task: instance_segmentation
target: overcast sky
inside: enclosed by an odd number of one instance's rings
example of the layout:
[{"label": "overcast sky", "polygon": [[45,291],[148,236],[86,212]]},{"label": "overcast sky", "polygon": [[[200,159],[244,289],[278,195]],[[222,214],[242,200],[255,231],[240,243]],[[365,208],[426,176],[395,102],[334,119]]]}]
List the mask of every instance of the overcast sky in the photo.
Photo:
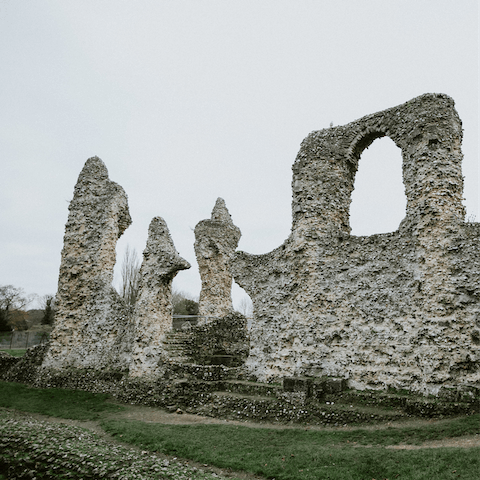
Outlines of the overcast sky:
[{"label": "overcast sky", "polygon": [[[97,155],[106,163],[111,178],[126,190],[133,223],[117,244],[117,259],[121,259],[127,243],[140,253],[144,250],[149,222],[155,215],[165,218],[179,253],[192,264],[191,270],[178,273],[176,287],[196,296],[201,284],[193,248],[195,224],[210,216],[217,197],[224,197],[235,224],[243,231],[239,249],[252,253],[265,253],[282,244],[291,228],[291,168],[302,140],[312,131],[344,124],[428,92],[446,93],[454,99],[464,127],[464,164],[466,211],[479,219],[478,185],[479,19],[478,0],[315,0],[218,0],[128,0],[0,0],[0,285],[10,284],[40,295],[56,292],[64,229],[74,185],[87,158]],[[401,175],[400,150],[387,138],[378,140],[361,156],[351,211],[352,234],[369,234],[395,230],[403,217],[405,205]],[[234,299],[237,303],[243,294],[235,289]]]}]

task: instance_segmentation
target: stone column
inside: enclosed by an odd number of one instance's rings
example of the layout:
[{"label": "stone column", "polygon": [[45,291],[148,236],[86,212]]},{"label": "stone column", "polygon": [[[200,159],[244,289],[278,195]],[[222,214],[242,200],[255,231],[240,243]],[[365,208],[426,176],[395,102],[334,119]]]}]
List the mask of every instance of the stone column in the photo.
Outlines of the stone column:
[{"label": "stone column", "polygon": [[44,366],[57,369],[70,367],[103,369],[111,357],[112,351],[119,335],[124,331],[128,323],[128,316],[117,293],[112,287],[113,271],[116,255],[115,249],[117,240],[131,223],[126,195],[122,187],[108,179],[108,170],[102,160],[96,156],[88,159],[78,178],[73,198],[69,206],[69,217],[65,228],[64,245],[61,257],[54,328],[50,337],[50,348],[44,360]]},{"label": "stone column", "polygon": [[230,269],[230,260],[238,245],[241,234],[240,229],[233,224],[231,217],[222,198],[218,198],[212,212],[210,219],[200,221],[195,228],[195,251],[202,283],[199,304],[199,314],[204,316],[223,317],[232,312],[233,308],[231,298],[232,276]]},{"label": "stone column", "polygon": [[161,359],[165,334],[172,329],[173,318],[172,291],[171,287],[173,279],[179,270],[190,268],[190,264],[179,255],[175,248],[166,223],[161,217],[154,217],[150,223],[147,244],[143,254],[144,259],[140,271],[140,281],[139,292],[134,314],[135,327],[130,369],[129,373],[131,377],[151,377],[161,373]]}]

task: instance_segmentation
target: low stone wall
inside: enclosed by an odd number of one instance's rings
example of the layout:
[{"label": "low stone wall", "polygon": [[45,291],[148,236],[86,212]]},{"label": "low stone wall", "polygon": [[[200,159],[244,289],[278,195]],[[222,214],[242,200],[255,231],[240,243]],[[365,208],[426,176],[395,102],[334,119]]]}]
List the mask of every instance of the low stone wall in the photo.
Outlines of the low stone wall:
[{"label": "low stone wall", "polygon": [[413,395],[409,392],[379,391],[372,390],[363,392],[347,390],[345,380],[336,378],[285,378],[283,384],[261,384],[253,382],[242,367],[231,368],[220,365],[169,364],[162,379],[130,378],[127,372],[113,371],[100,372],[90,369],[69,368],[63,371],[49,369],[41,366],[47,346],[37,346],[29,350],[26,355],[9,366],[0,360],[0,379],[25,383],[34,387],[75,389],[99,393],[109,393],[121,402],[162,408],[172,412],[185,412],[230,419],[290,423],[304,423],[324,425],[337,425],[393,421],[413,417],[441,417],[451,415],[468,415],[480,412],[480,390],[473,388],[452,391],[444,390],[436,399]]}]

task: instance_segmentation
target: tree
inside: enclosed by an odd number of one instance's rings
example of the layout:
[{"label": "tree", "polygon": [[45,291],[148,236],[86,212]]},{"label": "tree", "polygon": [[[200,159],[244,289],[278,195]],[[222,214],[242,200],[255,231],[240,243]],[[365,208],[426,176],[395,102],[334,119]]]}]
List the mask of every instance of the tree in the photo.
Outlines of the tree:
[{"label": "tree", "polygon": [[23,319],[25,322],[25,313],[23,310],[25,306],[32,301],[32,296],[26,296],[24,290],[10,285],[3,286],[0,286],[0,331],[12,331],[12,322],[19,323]]},{"label": "tree", "polygon": [[41,321],[42,325],[53,325],[54,318],[55,312],[55,296],[51,294],[47,294],[42,298],[43,316]]},{"label": "tree", "polygon": [[198,302],[190,298],[186,293],[173,288],[172,294],[173,314],[178,315],[198,315],[199,307]]},{"label": "tree", "polygon": [[246,317],[251,317],[253,314],[253,304],[249,296],[245,296],[243,297],[242,297],[238,305],[238,309],[239,313],[240,313]]},{"label": "tree", "polygon": [[140,270],[141,264],[135,249],[130,249],[129,245],[127,245],[124,256],[121,272],[121,284],[119,293],[128,306],[134,306],[138,297],[140,280]]}]

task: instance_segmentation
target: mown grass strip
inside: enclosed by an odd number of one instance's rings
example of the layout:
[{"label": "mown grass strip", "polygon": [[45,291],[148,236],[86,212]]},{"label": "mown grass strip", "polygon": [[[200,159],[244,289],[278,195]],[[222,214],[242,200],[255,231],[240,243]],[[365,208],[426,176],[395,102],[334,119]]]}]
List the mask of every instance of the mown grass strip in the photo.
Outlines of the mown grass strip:
[{"label": "mown grass strip", "polygon": [[[380,440],[383,432],[359,431],[344,432],[264,429],[213,425],[197,425],[193,426],[148,424],[134,421],[105,421],[102,426],[109,433],[121,437],[122,441],[150,450],[191,459],[199,462],[237,470],[243,470],[277,480],[315,480],[323,478],[333,480],[385,478],[418,479],[452,479],[459,473],[462,478],[477,479],[480,468],[480,449],[436,449],[391,451],[379,446],[364,448],[371,440]],[[382,442],[387,444],[390,437],[385,437]]]},{"label": "mown grass strip", "polygon": [[27,349],[3,349],[1,350],[15,357],[21,357],[25,354],[26,350]]},{"label": "mown grass strip", "polygon": [[[420,444],[425,441],[469,435],[480,434],[480,414],[467,417],[456,418],[417,427],[392,428],[373,430],[369,429],[341,430],[308,430],[304,428],[292,429],[258,429],[240,426],[206,425],[185,426],[181,425],[152,425],[151,427],[158,428],[162,435],[168,437],[184,436],[189,437],[190,433],[184,435],[185,429],[189,432],[198,431],[198,437],[219,438],[217,444],[227,440],[231,435],[235,435],[237,443],[240,438],[246,438],[246,443],[254,443],[260,445],[269,444],[272,439],[277,444],[314,444],[319,446],[340,445],[373,445],[380,446],[404,444]],[[105,427],[115,433],[115,429],[126,422],[116,423],[113,421],[104,423]],[[127,422],[132,431],[144,428],[132,422]],[[152,430],[152,438],[156,438],[156,433]]]},{"label": "mown grass strip", "polygon": [[119,411],[124,410],[124,407],[107,403],[107,401],[110,397],[106,394],[67,390],[57,388],[47,389],[42,389],[32,388],[20,383],[6,382],[0,382],[0,407],[11,408],[27,412],[38,413],[63,418],[79,420],[95,420],[99,418],[102,413]]}]

